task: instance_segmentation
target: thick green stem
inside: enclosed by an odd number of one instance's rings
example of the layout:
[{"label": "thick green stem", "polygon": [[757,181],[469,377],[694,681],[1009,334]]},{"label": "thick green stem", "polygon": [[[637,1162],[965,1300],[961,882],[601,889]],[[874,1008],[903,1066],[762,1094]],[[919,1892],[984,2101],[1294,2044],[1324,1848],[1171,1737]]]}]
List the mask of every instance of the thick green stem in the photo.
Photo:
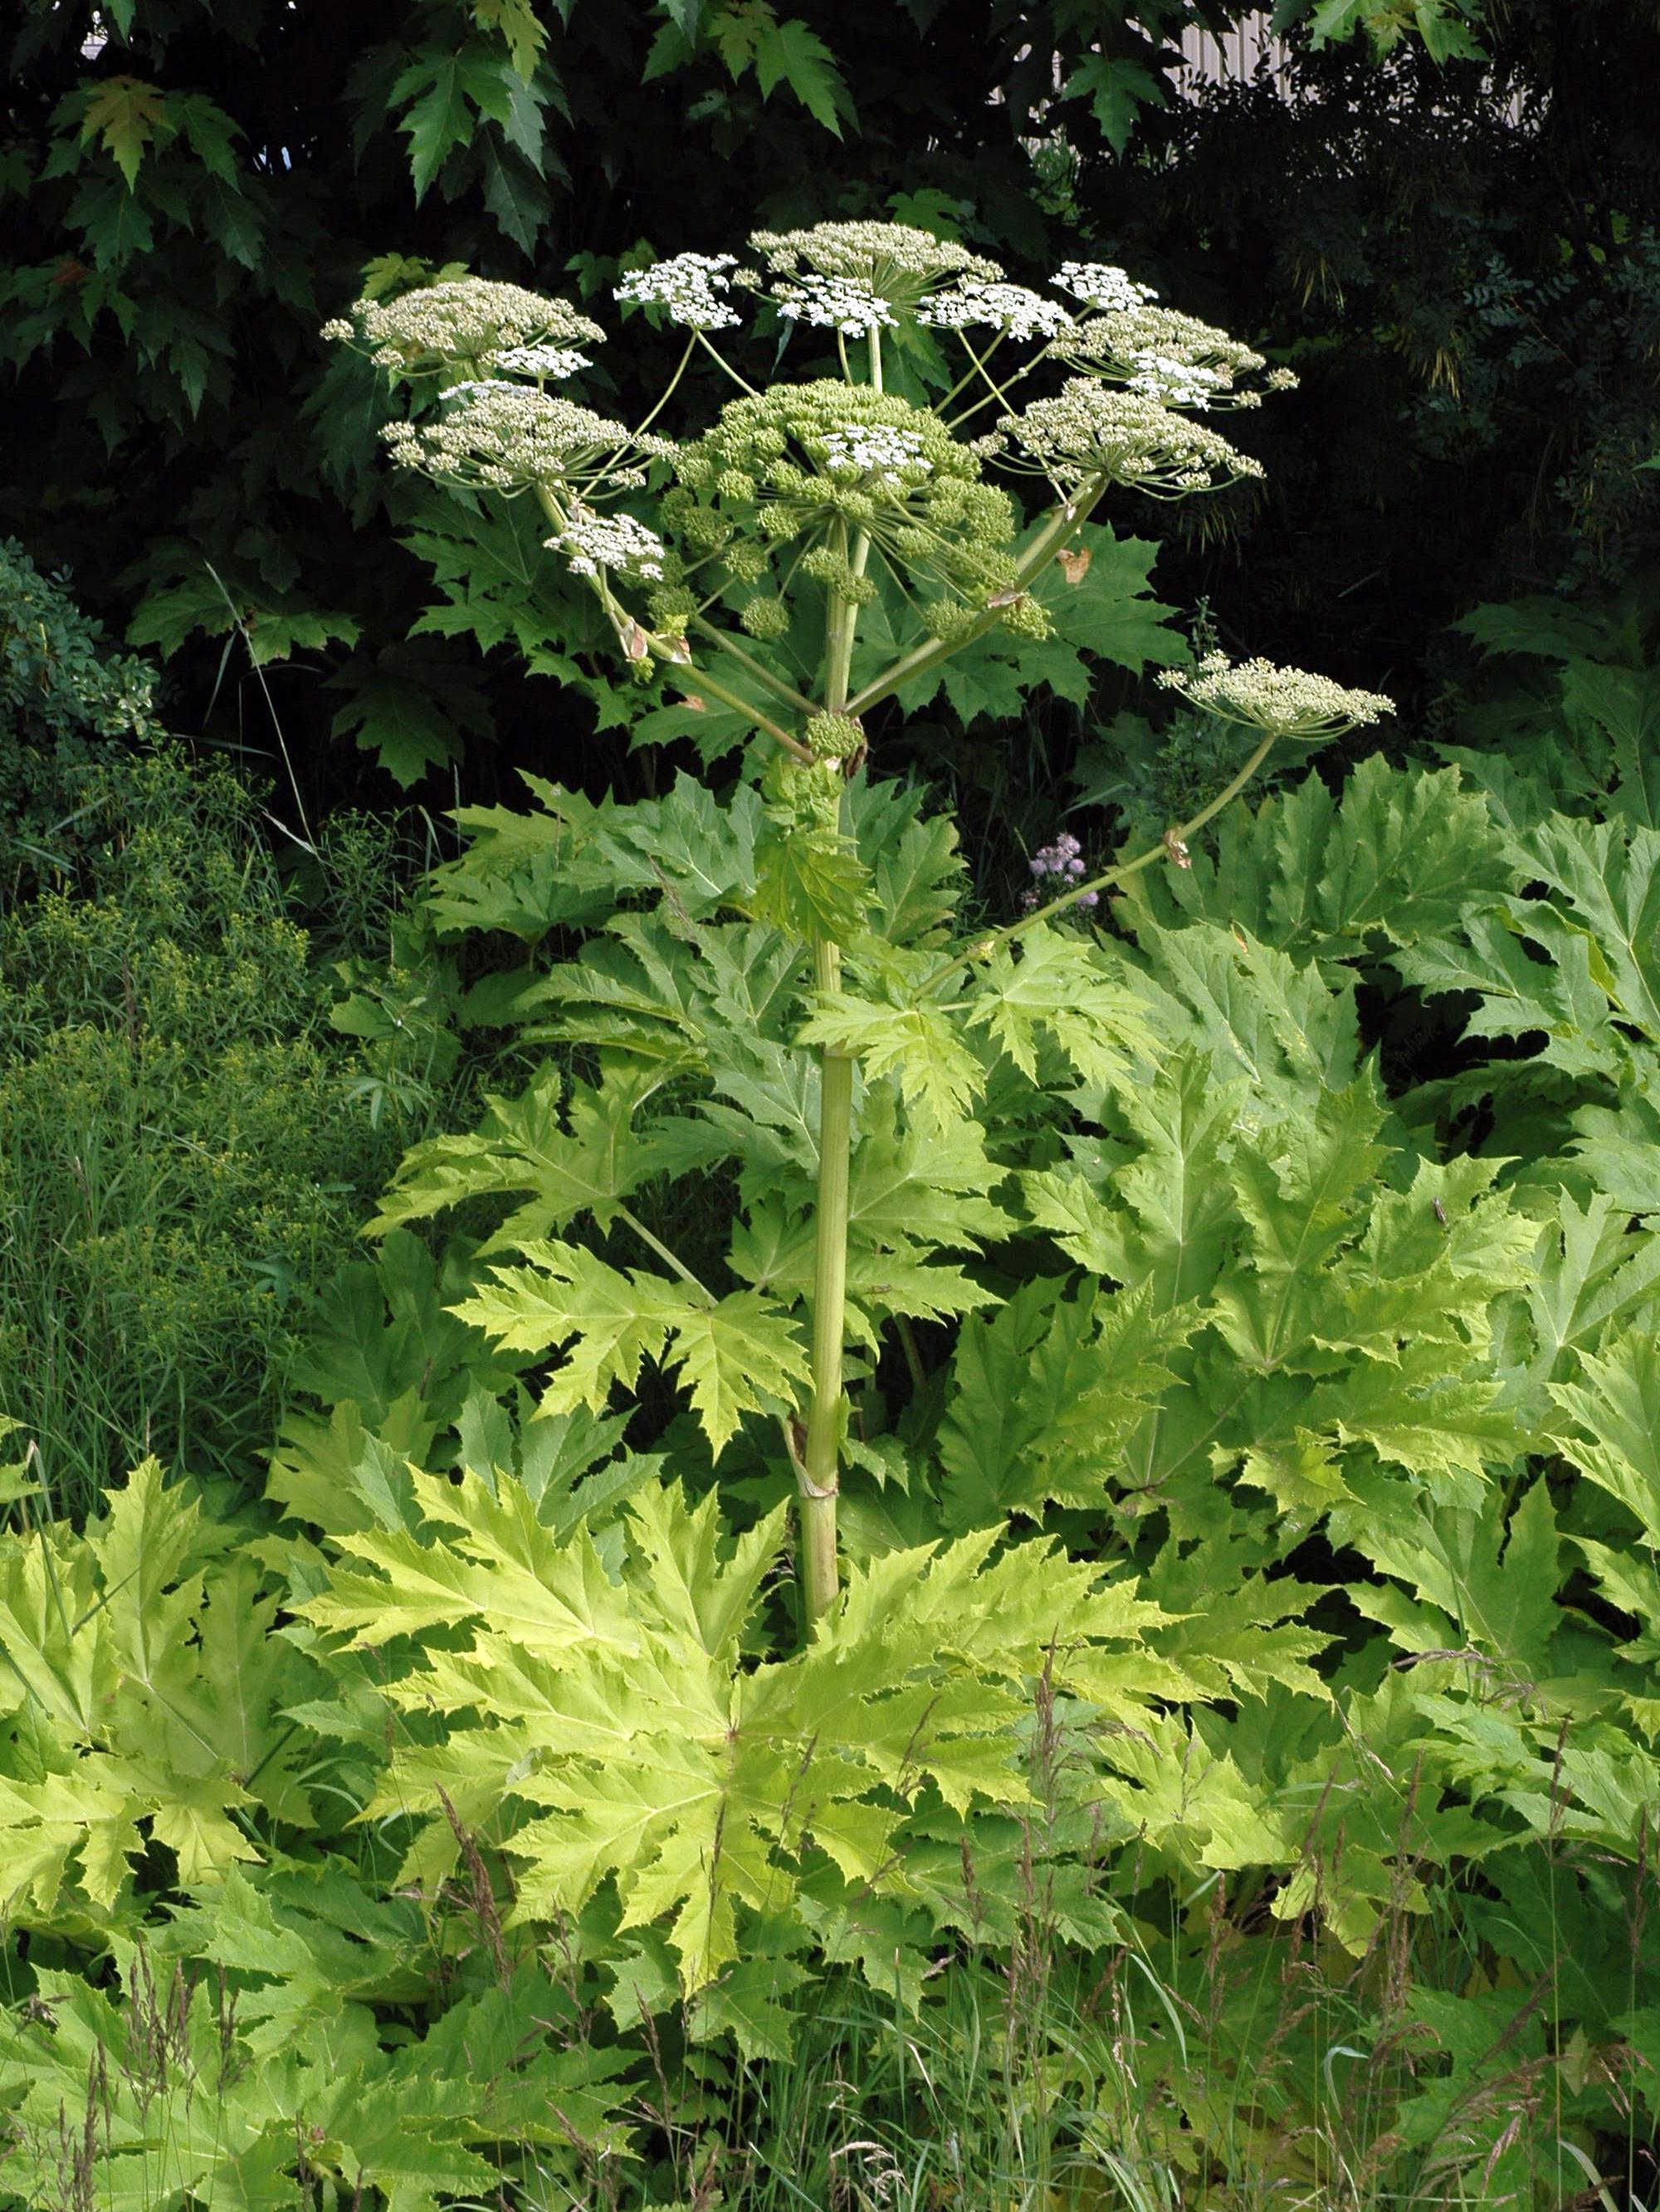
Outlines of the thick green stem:
[{"label": "thick green stem", "polygon": [[[858,603],[854,599],[837,597],[831,599],[827,636],[826,701],[830,712],[839,713],[846,710],[858,618]],[[838,525],[838,544],[855,580],[863,579],[868,564],[870,540],[867,533],[860,530],[849,541],[845,526]],[[868,338],[870,387],[879,392],[884,390],[883,354],[879,331],[873,329]]]},{"label": "thick green stem", "polygon": [[[826,708],[832,713],[844,712],[848,691],[858,614],[857,604],[851,599],[834,592],[830,598],[827,611],[824,674]],[[835,542],[836,552],[848,560],[851,574],[861,575],[868,554],[868,539],[860,532],[850,543],[845,526],[838,522]]]},{"label": "thick green stem", "polygon": [[[844,1055],[826,1051],[821,1063],[821,1100],[812,1344],[812,1384],[804,1450],[798,1464],[800,1560],[806,1626],[809,1629],[833,1607],[838,1587],[836,1505],[844,1405],[843,1368],[854,1062]],[[836,989],[841,971],[838,948],[821,939],[815,947],[815,979],[820,992]]]},{"label": "thick green stem", "polygon": [[[796,1463],[804,1630],[807,1635],[834,1606],[839,1586],[836,1511],[845,1397],[843,1376],[854,1061],[826,1048],[821,1058],[818,1169],[814,1222],[815,1255],[812,1322],[812,1389],[805,1440]],[[832,714],[845,711],[859,611],[854,600],[835,594],[828,610],[825,662],[825,703]],[[834,942],[822,938],[814,944],[815,984],[821,994],[835,991],[840,983],[841,951]],[[875,389],[882,388],[880,337],[873,331],[870,341],[871,378]],[[850,551],[854,574],[863,574],[869,542],[861,532]],[[839,541],[844,555],[849,550],[844,530]]]}]

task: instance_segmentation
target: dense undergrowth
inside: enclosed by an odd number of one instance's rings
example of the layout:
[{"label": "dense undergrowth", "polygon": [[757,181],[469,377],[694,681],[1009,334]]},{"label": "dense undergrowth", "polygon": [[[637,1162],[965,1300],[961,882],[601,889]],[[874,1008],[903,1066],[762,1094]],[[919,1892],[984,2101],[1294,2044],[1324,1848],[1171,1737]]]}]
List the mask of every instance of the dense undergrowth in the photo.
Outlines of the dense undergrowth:
[{"label": "dense undergrowth", "polygon": [[[544,783],[527,809],[472,809],[376,969],[362,941],[309,954],[233,787],[155,757],[120,769],[119,828],[15,881],[6,917],[7,1251],[12,1443],[0,1557],[0,1845],[6,1929],[2,2187],[27,2206],[1092,2207],[1651,2205],[1660,2024],[1654,1825],[1660,1803],[1660,813],[1645,604],[1484,608],[1468,625],[1484,660],[1437,735],[1237,803],[1094,908],[1033,927],[975,889],[934,798],[855,771],[821,871],[888,949],[810,1010],[778,861],[779,786],[665,775],[653,799],[598,805]],[[847,1213],[850,1355],[836,1601],[806,1638],[791,1561],[800,1444],[788,1430],[820,1123],[802,1017],[860,1044]],[[1098,836],[1219,779],[1182,720],[1118,729],[1085,773],[1121,781]],[[1183,659],[1134,546],[1100,530],[1061,589],[1114,590],[1144,661]],[[998,986],[897,1040],[869,975],[976,962]],[[74,1213],[94,1126],[112,1161],[107,1235]],[[35,1335],[70,1319],[77,1364],[40,1400]],[[476,1106],[456,1073],[489,1053],[498,1078]],[[268,1485],[248,1464],[280,1417]]]},{"label": "dense undergrowth", "polygon": [[[32,1442],[49,1495],[77,1516],[151,1446],[202,1477],[258,1480],[309,1302],[350,1255],[362,1216],[450,1076],[453,1049],[386,956],[401,871],[390,835],[368,819],[337,818],[283,880],[258,801],[228,767],[195,766],[164,738],[139,664],[107,657],[64,592],[10,546],[0,550],[0,785],[7,802],[0,837],[0,1413]],[[343,1012],[341,969],[371,957],[381,1006],[362,994]]]}]

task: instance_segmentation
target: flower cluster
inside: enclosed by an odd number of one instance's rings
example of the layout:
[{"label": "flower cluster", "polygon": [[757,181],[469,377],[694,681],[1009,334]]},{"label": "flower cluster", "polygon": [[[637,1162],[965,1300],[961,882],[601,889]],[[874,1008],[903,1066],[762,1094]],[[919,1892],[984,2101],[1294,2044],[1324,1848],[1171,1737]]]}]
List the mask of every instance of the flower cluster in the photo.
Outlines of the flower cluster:
[{"label": "flower cluster", "polygon": [[1156,399],[1169,408],[1204,411],[1226,387],[1219,372],[1152,352],[1140,352],[1132,356],[1124,386],[1129,391]]},{"label": "flower cluster", "polygon": [[445,412],[436,423],[393,422],[382,433],[396,465],[419,470],[442,481],[512,493],[539,484],[594,481],[608,476],[617,484],[639,480],[638,471],[615,465],[629,450],[666,457],[675,450],[668,440],[632,438],[625,425],[539,389],[502,380],[471,383],[449,388]]},{"label": "flower cluster", "polygon": [[385,301],[363,297],[355,304],[350,319],[337,319],[323,326],[325,337],[360,344],[377,367],[409,375],[435,374],[453,365],[481,367],[494,364],[503,350],[550,343],[558,347],[604,342],[601,327],[566,304],[512,284],[468,276],[421,287]]},{"label": "flower cluster", "polygon": [[[1261,404],[1261,392],[1237,381],[1266,368],[1264,356],[1220,329],[1177,310],[1144,304],[1088,319],[1058,337],[1054,349],[1075,369],[1179,407],[1252,407]],[[1274,369],[1264,380],[1268,390],[1294,388],[1298,380],[1290,370]]]},{"label": "flower cluster", "polygon": [[[1050,845],[1042,848],[1031,856],[1029,865],[1032,874],[1038,878],[1058,878],[1063,885],[1067,880],[1077,882],[1087,872],[1078,839],[1064,831]],[[1024,894],[1021,903],[1025,911],[1032,911],[1046,894],[1035,888]],[[1074,903],[1090,908],[1098,902],[1098,894],[1092,890],[1079,892]]]},{"label": "flower cluster", "polygon": [[741,319],[728,300],[722,296],[729,289],[737,257],[730,254],[706,255],[686,252],[624,275],[614,289],[614,296],[621,302],[661,307],[672,322],[689,329],[707,331],[736,326]]},{"label": "flower cluster", "polygon": [[897,319],[888,301],[857,278],[811,273],[797,278],[781,280],[773,286],[771,296],[779,313],[786,319],[837,331],[843,337],[864,337],[880,328],[893,325]]},{"label": "flower cluster", "polygon": [[550,549],[563,555],[573,574],[593,576],[604,569],[634,580],[661,580],[666,550],[661,538],[653,531],[626,514],[602,514],[575,501],[564,530],[544,542]]},{"label": "flower cluster", "polygon": [[[382,433],[394,461],[453,484],[510,495],[535,489],[554,530],[545,543],[600,592],[631,661],[645,664],[654,648],[647,632],[610,599],[610,579],[645,586],[650,620],[678,640],[696,609],[725,596],[741,630],[760,640],[790,633],[802,588],[845,606],[870,605],[885,568],[933,636],[948,647],[981,635],[995,623],[1034,641],[1049,635],[1050,618],[1020,575],[1013,501],[981,476],[993,457],[1045,477],[1064,500],[1089,501],[1115,482],[1171,498],[1263,473],[1261,465],[1187,413],[1259,404],[1262,356],[1200,319],[1158,306],[1153,290],[1108,264],[1066,262],[1053,282],[1089,313],[1018,284],[968,247],[902,223],[831,222],[751,237],[763,274],[730,254],[682,253],[621,276],[614,295],[699,334],[736,326],[735,288],[767,291],[781,316],[848,337],[869,337],[912,320],[940,331],[987,331],[1051,351],[1071,372],[1059,393],[1001,416],[988,434],[958,439],[937,414],[879,387],[838,379],[778,386],[729,403],[707,434],[686,447],[628,428],[546,388],[593,365],[582,348],[604,334],[574,307],[507,283],[448,277],[385,301],[364,299],[326,334],[354,342],[392,373],[439,380],[438,407],[422,422],[393,423]],[[1198,707],[1282,734],[1311,738],[1383,712],[1389,702],[1257,661],[1234,669],[1214,655],[1171,682]],[[676,478],[657,515],[666,536],[608,507],[604,492],[644,486],[646,459],[672,460]],[[1076,839],[1063,836],[1033,858],[1033,874],[1076,883],[1084,869]],[[863,743],[855,726],[821,715],[808,736],[815,753],[851,759]],[[1279,369],[1261,380],[1271,390],[1296,381]]]},{"label": "flower cluster", "polygon": [[[664,501],[663,514],[692,563],[719,555],[733,582],[747,589],[761,583],[775,554],[790,546],[789,574],[858,601],[873,594],[873,579],[853,569],[846,550],[851,536],[862,535],[875,557],[906,576],[939,587],[941,620],[957,611],[978,622],[989,599],[1013,584],[1014,512],[1006,492],[981,482],[978,459],[933,414],[890,393],[827,378],[730,402],[712,429],[676,459],[679,487]],[[760,593],[745,605],[745,626],[780,623],[777,601]]]},{"label": "flower cluster", "polygon": [[1157,290],[1131,279],[1123,269],[1107,264],[1066,262],[1052,280],[1056,288],[1068,292],[1087,306],[1106,313],[1129,312],[1157,299]]},{"label": "flower cluster", "polygon": [[753,234],[749,243],[769,270],[789,276],[801,270],[855,280],[890,302],[909,303],[952,277],[970,276],[997,281],[1005,274],[998,265],[957,244],[910,226],[872,222],[824,222],[810,228],[777,233],[763,231]]},{"label": "flower cluster", "polygon": [[1189,420],[1144,393],[1109,389],[1090,378],[1073,377],[1058,396],[1032,402],[1018,415],[1000,418],[999,431],[1014,441],[1055,482],[1066,487],[1098,476],[1163,497],[1178,497],[1243,477],[1263,476],[1262,463],[1237,451],[1219,433]]},{"label": "flower cluster", "polygon": [[824,467],[832,476],[876,477],[891,487],[917,481],[932,471],[932,464],[923,453],[921,435],[912,428],[889,422],[832,428],[823,438]]},{"label": "flower cluster", "polygon": [[1394,712],[1393,702],[1384,696],[1344,687],[1326,678],[1293,668],[1280,667],[1260,658],[1233,665],[1220,652],[1205,655],[1192,670],[1168,669],[1158,676],[1158,683],[1209,714],[1294,742],[1317,743]]},{"label": "flower cluster", "polygon": [[540,380],[562,380],[593,365],[587,356],[574,348],[542,344],[507,347],[488,356],[488,366],[494,370],[513,375],[532,376]]},{"label": "flower cluster", "polygon": [[958,330],[990,326],[1019,341],[1055,338],[1073,327],[1073,318],[1066,307],[1018,284],[964,277],[952,288],[934,293],[916,307],[917,320],[934,327]]},{"label": "flower cluster", "polygon": [[803,734],[816,760],[851,760],[862,751],[866,735],[859,720],[841,713],[821,712],[809,718]]}]

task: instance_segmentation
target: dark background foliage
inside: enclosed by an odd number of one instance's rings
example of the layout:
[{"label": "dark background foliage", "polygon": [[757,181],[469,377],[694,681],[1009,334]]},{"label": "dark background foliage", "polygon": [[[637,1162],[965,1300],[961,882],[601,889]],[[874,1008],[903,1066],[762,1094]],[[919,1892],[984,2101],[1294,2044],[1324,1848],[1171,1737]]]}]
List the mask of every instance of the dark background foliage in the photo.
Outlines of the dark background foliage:
[{"label": "dark background foliage", "polygon": [[[599,783],[623,770],[622,746],[580,696],[447,638],[410,635],[431,590],[427,567],[398,543],[413,498],[380,467],[374,381],[316,337],[379,257],[410,257],[600,299],[630,252],[728,247],[753,223],[880,214],[952,227],[1029,277],[1071,256],[1125,259],[1173,301],[1287,351],[1304,388],[1248,426],[1271,471],[1261,500],[1172,526],[1158,583],[1178,604],[1209,599],[1225,643],[1296,658],[1431,708],[1445,665],[1447,623],[1476,601],[1544,587],[1601,593],[1643,570],[1655,550],[1655,346],[1660,340],[1660,155],[1650,121],[1660,79],[1660,19],[1651,0],[1504,0],[1472,32],[1462,1],[1284,0],[1280,40],[1241,79],[1237,34],[1265,13],[1218,0],[443,0],[292,9],[273,0],[121,0],[102,9],[33,0],[13,20],[0,161],[8,258],[0,272],[9,451],[0,518],[46,568],[68,563],[91,610],[167,657],[166,714],[176,728],[270,751],[275,716],[311,805],[391,797],[377,762],[435,802],[492,791],[516,761]],[[964,746],[958,781],[1050,791],[1089,720],[1065,708],[1029,731],[1023,748]],[[623,408],[647,397],[664,348],[637,325],[606,362]],[[1182,67],[1183,31],[1229,34],[1219,76]]]}]

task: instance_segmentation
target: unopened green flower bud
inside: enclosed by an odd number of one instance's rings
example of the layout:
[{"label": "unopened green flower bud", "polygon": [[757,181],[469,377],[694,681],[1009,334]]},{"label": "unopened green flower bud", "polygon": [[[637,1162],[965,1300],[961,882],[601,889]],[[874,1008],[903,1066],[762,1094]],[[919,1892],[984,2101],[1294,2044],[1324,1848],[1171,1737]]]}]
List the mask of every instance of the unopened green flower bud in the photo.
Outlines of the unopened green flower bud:
[{"label": "unopened green flower bud", "polygon": [[1032,641],[1042,641],[1052,635],[1052,625],[1046,611],[1038,601],[1027,594],[1021,594],[1000,611],[1002,626],[1015,635]]},{"label": "unopened green flower bud", "polygon": [[961,486],[963,520],[974,536],[1000,544],[1007,542],[1014,530],[1014,516],[1012,501],[1002,487],[976,482]]},{"label": "unopened green flower bud", "polygon": [[705,554],[714,551],[722,544],[729,533],[728,526],[722,518],[712,509],[694,506],[687,511],[680,523],[680,533],[694,553]]},{"label": "unopened green flower bud", "polygon": [[815,714],[806,723],[805,732],[806,742],[818,761],[847,759],[859,751],[865,743],[863,726],[857,718],[844,714],[826,712]]},{"label": "unopened green flower bud", "polygon": [[681,631],[696,610],[698,602],[695,594],[685,587],[664,586],[654,590],[648,595],[648,606],[653,628],[660,631],[672,628]]},{"label": "unopened green flower bud", "polygon": [[768,552],[751,540],[739,539],[725,550],[724,562],[727,574],[735,583],[757,583],[767,573],[769,564]]},{"label": "unopened green flower bud", "polygon": [[859,605],[869,605],[877,596],[875,585],[869,577],[857,574],[845,556],[829,546],[820,545],[804,554],[799,565],[802,574],[824,585],[833,595]]},{"label": "unopened green flower bud", "polygon": [[728,468],[722,471],[716,476],[714,488],[717,495],[724,500],[735,504],[752,504],[755,499],[757,488],[753,477],[740,470]]},{"label": "unopened green flower bud", "polygon": [[749,635],[759,640],[775,640],[785,635],[790,627],[790,615],[786,603],[780,598],[762,594],[751,598],[740,608],[739,618],[740,625]]},{"label": "unopened green flower bud", "polygon": [[763,777],[763,789],[775,818],[806,828],[838,829],[845,781],[842,769],[836,760],[817,761],[809,765],[778,751],[768,763]]},{"label": "unopened green flower bud", "polygon": [[955,601],[940,599],[929,603],[921,610],[925,623],[930,634],[942,643],[955,645],[963,642],[974,635],[982,618],[980,611]]}]

